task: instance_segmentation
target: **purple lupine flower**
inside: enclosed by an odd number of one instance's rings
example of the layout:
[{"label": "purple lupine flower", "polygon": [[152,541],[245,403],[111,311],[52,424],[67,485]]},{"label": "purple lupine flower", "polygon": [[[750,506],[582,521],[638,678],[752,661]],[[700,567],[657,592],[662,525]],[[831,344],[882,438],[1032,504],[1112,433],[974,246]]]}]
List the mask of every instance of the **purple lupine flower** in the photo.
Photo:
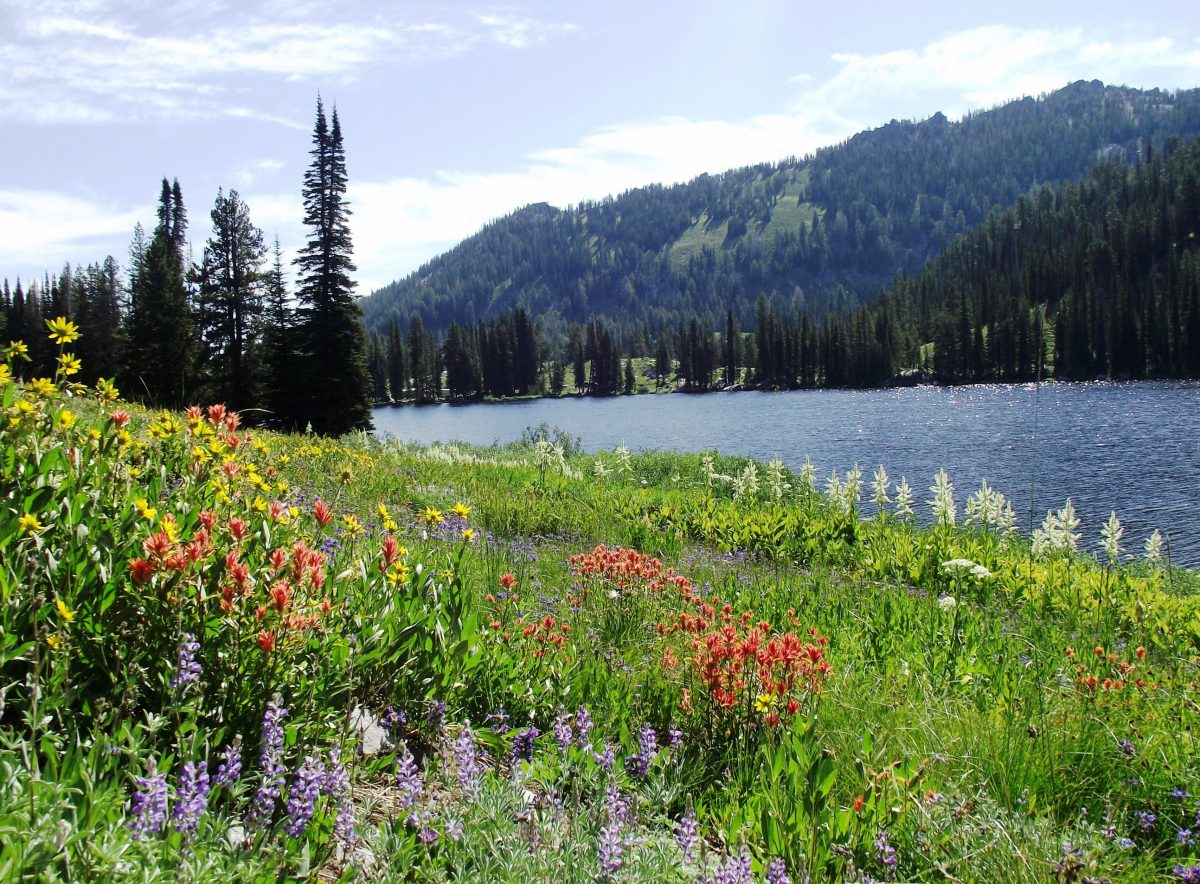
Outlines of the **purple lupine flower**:
[{"label": "purple lupine flower", "polygon": [[340,747],[334,745],[329,751],[329,762],[325,769],[325,774],[320,787],[322,794],[339,800],[349,792],[349,774],[340,756]]},{"label": "purple lupine flower", "polygon": [[501,734],[507,732],[508,726],[509,716],[502,705],[493,712],[487,715],[484,720],[485,724],[489,724],[494,733]]},{"label": "purple lupine flower", "polygon": [[692,807],[689,803],[688,808],[676,827],[676,841],[682,853],[684,862],[689,863],[693,862],[695,858],[695,853],[700,841],[698,834],[698,824]]},{"label": "purple lupine flower", "polygon": [[451,755],[459,785],[470,795],[475,794],[478,790],[482,773],[479,763],[479,753],[475,741],[474,735],[468,723],[462,730],[457,738],[451,743]]},{"label": "purple lupine flower", "polygon": [[340,802],[334,824],[334,834],[338,842],[344,849],[352,846],[359,840],[355,830],[353,808],[352,804],[348,797]]},{"label": "purple lupine flower", "polygon": [[263,779],[256,793],[253,804],[252,815],[256,820],[265,821],[271,817],[285,781],[286,769],[281,762],[284,745],[284,731],[282,720],[287,717],[288,713],[282,702],[281,694],[275,693],[268,705],[264,714],[259,758]]},{"label": "purple lupine flower", "polygon": [[397,711],[393,706],[389,705],[386,709],[383,719],[384,726],[386,727],[393,741],[395,741],[398,735],[400,727],[407,723],[407,717],[404,711]]},{"label": "purple lupine flower", "polygon": [[714,879],[714,884],[751,884],[753,879],[751,860],[748,852],[743,848],[742,852],[735,856],[728,856],[718,870]]},{"label": "purple lupine flower", "polygon": [[453,841],[457,843],[461,840],[464,829],[464,825],[461,819],[454,818],[446,820],[445,825],[446,835]]},{"label": "purple lupine flower", "polygon": [[1196,844],[1196,840],[1193,831],[1182,827],[1178,832],[1176,837],[1177,843],[1182,846],[1193,846]]},{"label": "purple lupine flower", "polygon": [[615,751],[613,745],[607,740],[603,743],[601,752],[594,754],[595,761],[604,771],[611,771],[615,764]]},{"label": "purple lupine flower", "polygon": [[644,778],[648,775],[650,767],[658,753],[657,734],[651,726],[647,725],[641,729],[639,736],[640,742],[639,752],[626,759],[626,771],[632,776]]},{"label": "purple lupine flower", "polygon": [[1135,745],[1129,739],[1122,739],[1118,741],[1118,747],[1122,754],[1128,757],[1136,756],[1137,752]]},{"label": "purple lupine flower", "polygon": [[151,757],[148,766],[147,775],[143,777],[135,777],[137,788],[131,800],[129,826],[135,840],[147,834],[156,834],[162,830],[167,814],[167,773],[157,773],[157,760]]},{"label": "purple lupine flower", "polygon": [[610,780],[606,787],[604,808],[607,818],[613,822],[624,824],[628,821],[630,806],[630,801],[620,790],[615,781]]},{"label": "purple lupine flower", "polygon": [[1156,821],[1156,816],[1152,811],[1146,810],[1142,810],[1134,813],[1135,822],[1140,826],[1143,831],[1148,832],[1152,830]]},{"label": "purple lupine flower", "polygon": [[683,742],[683,732],[679,729],[673,726],[668,731],[668,744],[669,748],[674,749],[678,748]]},{"label": "purple lupine flower", "polygon": [[574,739],[574,734],[570,719],[566,712],[560,708],[557,713],[553,725],[553,732],[555,739],[559,746],[561,752],[565,754],[573,743]]},{"label": "purple lupine flower", "polygon": [[397,761],[397,785],[400,795],[400,805],[403,810],[410,810],[419,802],[423,794],[423,782],[412,755],[406,748]]},{"label": "purple lupine flower", "polygon": [[202,761],[197,764],[190,761],[184,763],[177,786],[175,807],[171,815],[176,831],[187,834],[194,833],[207,806],[210,788],[210,779],[207,770],[207,762]]},{"label": "purple lupine flower", "polygon": [[510,749],[510,760],[514,763],[518,760],[532,761],[534,750],[534,743],[539,735],[538,729],[532,725],[517,733],[512,741]]},{"label": "purple lupine flower", "polygon": [[436,847],[438,843],[439,837],[437,831],[425,824],[418,833],[418,839],[424,844],[429,847]]},{"label": "purple lupine flower", "polygon": [[1128,850],[1134,848],[1135,844],[1129,837],[1122,837],[1118,842],[1118,847],[1123,850]]},{"label": "purple lupine flower", "polygon": [[1200,882],[1200,864],[1189,866],[1185,866],[1181,864],[1177,864],[1174,868],[1172,873],[1173,877],[1185,882]]},{"label": "purple lupine flower", "polygon": [[587,749],[591,748],[589,740],[593,725],[592,717],[586,705],[581,705],[575,716],[575,721],[576,737],[578,745],[582,748]]},{"label": "purple lupine flower", "polygon": [[242,760],[240,736],[234,742],[226,747],[222,755],[222,761],[218,768],[212,783],[218,786],[231,787],[240,777],[242,770]]},{"label": "purple lupine flower", "polygon": [[443,725],[447,707],[444,702],[435,700],[431,704],[427,714],[427,721],[430,726],[436,729],[440,729]]},{"label": "purple lupine flower", "polygon": [[599,834],[597,853],[601,876],[605,878],[612,877],[622,867],[625,842],[621,835],[620,824],[614,821],[602,827]]},{"label": "purple lupine flower", "polygon": [[766,875],[767,884],[791,884],[790,876],[788,875],[786,863],[783,858],[775,856],[771,858],[768,864]]},{"label": "purple lupine flower", "polygon": [[881,830],[874,844],[876,852],[876,858],[885,869],[889,878],[893,877],[895,873],[898,860],[895,848],[891,846],[888,840],[886,832]]},{"label": "purple lupine flower", "polygon": [[183,633],[178,647],[176,670],[169,683],[169,687],[173,690],[191,682],[198,682],[202,670],[201,665],[195,660],[195,656],[201,647],[192,633]]},{"label": "purple lupine flower", "polygon": [[294,778],[289,788],[286,806],[289,818],[284,830],[291,836],[298,837],[303,834],[314,813],[315,802],[321,791],[321,787],[326,775],[324,765],[309,755],[297,770]]}]

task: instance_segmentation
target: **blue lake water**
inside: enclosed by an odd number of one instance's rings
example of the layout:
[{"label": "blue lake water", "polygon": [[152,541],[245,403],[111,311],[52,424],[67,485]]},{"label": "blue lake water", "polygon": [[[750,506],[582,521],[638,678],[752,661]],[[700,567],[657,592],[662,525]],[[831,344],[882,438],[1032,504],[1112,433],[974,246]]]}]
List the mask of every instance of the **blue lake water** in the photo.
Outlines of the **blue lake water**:
[{"label": "blue lake water", "polygon": [[1138,382],[983,386],[856,391],[750,392],[535,400],[509,403],[382,408],[373,411],[376,432],[415,442],[461,441],[482,445],[515,441],[526,427],[546,423],[580,437],[586,451],[610,450],[623,443],[634,450],[717,451],[768,460],[776,455],[795,471],[810,457],[823,480],[834,468],[843,473],[857,463],[864,470],[864,496],[869,496],[870,474],[882,463],[894,480],[904,475],[923,505],[936,470],[945,467],[954,484],[961,514],[967,496],[984,480],[1014,501],[1023,533],[1070,497],[1081,519],[1086,544],[1098,544],[1100,527],[1113,509],[1126,527],[1125,546],[1138,554],[1148,534],[1158,527],[1167,539],[1172,561],[1195,568],[1200,559],[1200,382]]}]

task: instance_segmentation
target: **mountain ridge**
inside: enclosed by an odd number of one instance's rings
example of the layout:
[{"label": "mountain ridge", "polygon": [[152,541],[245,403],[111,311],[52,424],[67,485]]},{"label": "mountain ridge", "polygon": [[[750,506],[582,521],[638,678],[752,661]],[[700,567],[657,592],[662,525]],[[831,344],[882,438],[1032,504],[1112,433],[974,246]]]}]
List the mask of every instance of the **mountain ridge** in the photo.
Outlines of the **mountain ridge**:
[{"label": "mountain ridge", "polygon": [[699,176],[678,185],[653,184],[566,209],[535,202],[498,219],[406,277],[381,288],[360,301],[368,331],[380,335],[392,321],[404,326],[418,313],[429,330],[443,331],[452,321],[465,326],[523,306],[533,314],[550,342],[563,341],[568,325],[602,317],[627,336],[640,326],[654,334],[692,315],[716,322],[729,310],[743,323],[753,320],[756,300],[763,295],[785,312],[806,312],[816,317],[858,306],[903,274],[915,274],[957,237],[1035,186],[1078,179],[1104,158],[1137,159],[1151,143],[1200,134],[1200,90],[1142,90],[1081,80],[1037,98],[1025,97],[951,121],[940,111],[921,121],[894,120],[807,155]]}]

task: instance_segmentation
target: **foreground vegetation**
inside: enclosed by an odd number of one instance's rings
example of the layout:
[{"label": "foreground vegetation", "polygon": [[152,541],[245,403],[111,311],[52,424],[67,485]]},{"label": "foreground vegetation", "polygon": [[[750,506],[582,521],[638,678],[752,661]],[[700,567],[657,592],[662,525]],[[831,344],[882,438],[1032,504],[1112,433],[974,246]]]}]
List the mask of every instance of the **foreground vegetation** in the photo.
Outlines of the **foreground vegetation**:
[{"label": "foreground vegetation", "polygon": [[[1200,580],[1163,562],[1156,541],[1127,540],[1115,518],[1103,529],[1104,562],[1079,551],[1082,531],[1068,502],[1030,538],[1018,537],[1007,502],[986,486],[963,500],[942,472],[927,492],[855,469],[828,477],[709,454],[579,454],[542,436],[513,449],[414,448],[362,435],[337,440],[246,431],[223,406],[150,414],[118,402],[111,386],[75,387],[70,322],[49,323],[60,355],[56,377],[18,386],[2,368],[0,516],[0,879],[268,879],[668,880],[1136,880],[1200,878],[1197,753]],[[859,519],[863,496],[879,505],[876,516]]]}]

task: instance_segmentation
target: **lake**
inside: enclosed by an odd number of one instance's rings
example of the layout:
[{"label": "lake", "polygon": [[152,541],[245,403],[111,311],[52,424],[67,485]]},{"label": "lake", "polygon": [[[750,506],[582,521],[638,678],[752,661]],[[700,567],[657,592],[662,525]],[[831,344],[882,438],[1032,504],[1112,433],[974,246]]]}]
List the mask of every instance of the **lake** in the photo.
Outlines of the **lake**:
[{"label": "lake", "polygon": [[864,472],[864,497],[870,497],[870,474],[882,463],[894,480],[906,476],[924,514],[934,473],[945,467],[954,485],[961,518],[966,498],[984,479],[1014,501],[1023,533],[1070,497],[1081,519],[1085,545],[1094,549],[1103,523],[1113,509],[1127,529],[1123,545],[1137,554],[1154,527],[1163,531],[1173,561],[1193,568],[1200,560],[1200,381],[929,387],[860,391],[841,390],[648,395],[606,398],[577,398],[375,409],[376,432],[419,443],[456,440],[481,445],[518,440],[524,428],[545,422],[581,438],[586,451],[610,450],[623,443],[632,450],[717,451],[768,460],[778,455],[794,472],[810,457],[823,481],[834,468],[843,473],[857,462]]}]

